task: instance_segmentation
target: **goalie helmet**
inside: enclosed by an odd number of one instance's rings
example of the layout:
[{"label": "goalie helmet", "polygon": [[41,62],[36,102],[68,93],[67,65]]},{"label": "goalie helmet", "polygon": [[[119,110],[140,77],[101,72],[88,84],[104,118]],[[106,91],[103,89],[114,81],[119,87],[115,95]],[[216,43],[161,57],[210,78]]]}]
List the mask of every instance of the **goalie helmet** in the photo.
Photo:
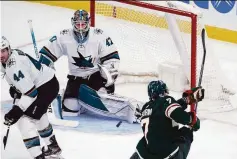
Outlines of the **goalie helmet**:
[{"label": "goalie helmet", "polygon": [[148,86],[148,95],[150,100],[154,100],[160,97],[162,97],[169,93],[168,88],[165,83],[161,80],[157,80],[159,81],[151,81]]},{"label": "goalie helmet", "polygon": [[77,32],[83,33],[88,31],[90,27],[90,16],[88,12],[84,10],[77,10],[74,14],[74,15],[71,19],[71,21],[73,28],[74,31]]}]

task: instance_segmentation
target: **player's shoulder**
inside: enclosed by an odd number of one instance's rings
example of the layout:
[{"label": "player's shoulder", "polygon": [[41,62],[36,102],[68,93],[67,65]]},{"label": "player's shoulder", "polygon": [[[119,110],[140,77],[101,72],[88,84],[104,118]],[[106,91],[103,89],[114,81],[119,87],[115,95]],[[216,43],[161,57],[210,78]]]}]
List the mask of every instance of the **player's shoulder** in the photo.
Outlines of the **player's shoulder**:
[{"label": "player's shoulder", "polygon": [[96,35],[103,35],[104,34],[104,30],[103,30],[100,28],[94,27],[90,27],[90,31],[91,31]]},{"label": "player's shoulder", "polygon": [[57,39],[57,41],[60,40],[60,41],[64,39],[68,39],[67,38],[72,36],[72,29],[65,29],[61,30],[58,34],[56,34],[50,37],[49,41],[52,42],[56,41]]},{"label": "player's shoulder", "polygon": [[175,98],[171,96],[167,95],[162,98],[166,101],[168,101],[170,100],[176,102]]},{"label": "player's shoulder", "polygon": [[59,35],[62,36],[70,36],[72,33],[73,29],[64,29],[62,30],[61,30]]},{"label": "player's shoulder", "polygon": [[174,105],[179,105],[177,101],[174,97],[170,96],[167,96],[163,97],[163,105],[165,108],[170,106],[171,105],[176,104]]},{"label": "player's shoulder", "polygon": [[107,37],[107,33],[103,30],[100,28],[91,27],[90,30],[93,34],[94,36],[102,38],[106,38]]},{"label": "player's shoulder", "polygon": [[16,68],[18,63],[21,63],[22,59],[23,60],[22,56],[25,56],[24,52],[20,50],[16,49],[13,49],[10,56],[9,55],[9,59],[7,61],[6,66],[6,70],[7,72],[12,70]]},{"label": "player's shoulder", "polygon": [[161,97],[154,101],[154,106],[152,107],[162,109],[160,107],[165,110],[168,106],[172,104],[177,103],[175,99],[171,96],[163,96],[165,97]]},{"label": "player's shoulder", "polygon": [[14,60],[19,61],[25,58],[26,54],[26,52],[25,54],[22,50],[16,49],[12,49],[12,52],[10,56],[8,61],[11,59],[16,59]]}]

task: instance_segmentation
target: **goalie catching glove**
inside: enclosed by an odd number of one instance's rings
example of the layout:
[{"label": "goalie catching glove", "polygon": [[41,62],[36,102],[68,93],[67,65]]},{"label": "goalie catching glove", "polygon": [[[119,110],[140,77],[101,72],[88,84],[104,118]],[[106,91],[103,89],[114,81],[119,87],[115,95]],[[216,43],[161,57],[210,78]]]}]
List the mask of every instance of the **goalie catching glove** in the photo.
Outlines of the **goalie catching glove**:
[{"label": "goalie catching glove", "polygon": [[203,100],[204,99],[204,95],[205,89],[204,89],[201,87],[196,87],[194,88],[190,89],[192,90],[187,90],[183,93],[182,97],[183,97],[187,104],[192,104]]}]

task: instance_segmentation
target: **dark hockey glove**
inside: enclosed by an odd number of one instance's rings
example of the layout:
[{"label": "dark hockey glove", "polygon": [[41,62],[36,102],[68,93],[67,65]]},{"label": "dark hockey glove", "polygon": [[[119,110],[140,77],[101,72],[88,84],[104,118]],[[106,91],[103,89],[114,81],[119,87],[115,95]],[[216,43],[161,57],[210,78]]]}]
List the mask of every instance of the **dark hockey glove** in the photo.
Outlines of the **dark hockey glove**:
[{"label": "dark hockey glove", "polygon": [[192,104],[197,102],[202,101],[202,100],[204,97],[204,95],[205,89],[204,89],[201,87],[194,87],[196,88],[192,88],[191,90],[187,90],[182,94],[184,95],[182,95],[185,100],[186,100],[187,104]]},{"label": "dark hockey glove", "polygon": [[200,128],[200,120],[197,116],[196,118],[197,118],[195,123],[192,125],[191,125],[193,120],[194,120],[195,116],[194,117],[194,113],[190,112],[189,113],[191,117],[190,126],[193,126],[192,127],[193,132],[194,131],[198,131]]},{"label": "dark hockey glove", "polygon": [[9,92],[12,98],[14,98],[15,93],[16,94],[16,98],[19,99],[21,98],[22,94],[19,90],[17,90],[15,86],[11,86],[9,90]]},{"label": "dark hockey glove", "polygon": [[20,107],[16,105],[13,105],[12,109],[6,114],[5,114],[4,118],[5,120],[4,124],[6,125],[10,125],[9,126],[14,124],[20,119],[23,114],[22,108],[21,110]]},{"label": "dark hockey glove", "polygon": [[135,113],[135,117],[140,120],[140,119],[142,115],[142,113],[140,109],[138,108],[136,108]]},{"label": "dark hockey glove", "polygon": [[176,143],[183,143],[187,142],[188,139],[191,143],[193,140],[193,131],[188,128],[184,126],[183,127],[179,129],[177,133],[178,135],[178,136],[175,140]]},{"label": "dark hockey glove", "polygon": [[178,99],[177,101],[178,105],[179,103],[180,105],[183,110],[187,109],[187,105],[186,98],[183,97],[183,98]]}]

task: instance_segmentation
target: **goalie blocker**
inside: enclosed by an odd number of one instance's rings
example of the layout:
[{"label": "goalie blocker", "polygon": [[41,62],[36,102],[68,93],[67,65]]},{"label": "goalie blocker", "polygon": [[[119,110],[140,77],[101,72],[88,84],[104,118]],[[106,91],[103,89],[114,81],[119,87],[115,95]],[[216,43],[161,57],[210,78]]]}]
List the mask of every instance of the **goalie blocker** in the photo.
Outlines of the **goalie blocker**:
[{"label": "goalie blocker", "polygon": [[[117,119],[121,120],[126,121],[129,123],[134,123],[136,122],[135,111],[136,108],[141,106],[145,103],[143,103],[134,99],[128,98],[126,97],[113,94],[108,94],[105,92],[101,91],[97,91],[91,88],[86,85],[82,84],[79,89],[78,103],[83,107],[95,114],[103,116]],[[62,112],[61,108],[60,99],[60,95],[54,100],[58,100],[52,103],[55,115],[58,118],[62,118]]]}]

